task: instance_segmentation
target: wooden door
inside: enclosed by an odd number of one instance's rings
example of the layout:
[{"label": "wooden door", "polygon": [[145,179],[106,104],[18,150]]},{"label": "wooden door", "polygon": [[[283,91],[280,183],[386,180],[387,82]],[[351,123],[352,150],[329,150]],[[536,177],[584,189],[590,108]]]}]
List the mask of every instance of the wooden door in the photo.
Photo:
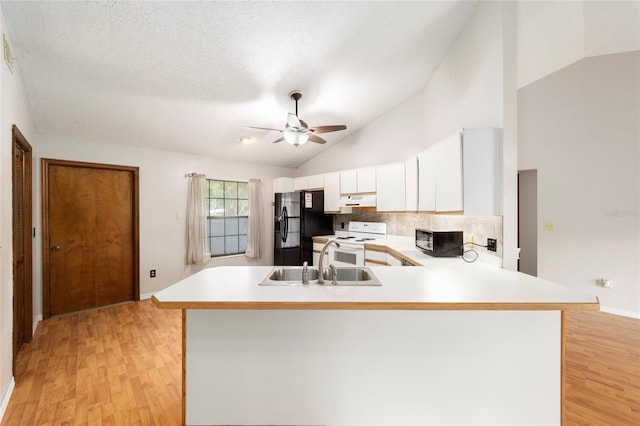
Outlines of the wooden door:
[{"label": "wooden door", "polygon": [[133,167],[117,166],[43,159],[43,239],[44,317],[133,300],[139,300],[138,239],[138,169]]},{"label": "wooden door", "polygon": [[18,352],[23,344],[31,341],[33,324],[32,276],[32,168],[32,150],[30,144],[15,125],[12,128],[12,147],[13,169],[12,173],[13,243],[13,289],[14,293],[13,304],[13,366],[14,370]]}]

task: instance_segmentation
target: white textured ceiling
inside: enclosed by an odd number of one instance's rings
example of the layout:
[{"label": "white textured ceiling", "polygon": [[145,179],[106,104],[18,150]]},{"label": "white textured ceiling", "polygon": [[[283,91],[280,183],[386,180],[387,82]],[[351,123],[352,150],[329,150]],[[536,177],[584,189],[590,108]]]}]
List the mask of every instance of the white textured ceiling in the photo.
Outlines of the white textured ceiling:
[{"label": "white textured ceiling", "polygon": [[[65,1],[53,2],[2,1],[1,5],[15,55],[20,68],[38,132],[100,142],[126,144],[280,166],[297,166],[421,90],[473,11],[476,2],[169,2],[127,1],[89,2]],[[347,124],[347,131],[323,134],[330,143],[322,145],[309,143],[298,148],[283,143],[271,144],[280,133],[246,129],[245,125],[281,128],[295,107],[288,95],[294,88],[303,91],[299,114],[310,125]],[[253,136],[257,142],[247,147],[239,143],[240,136]]]}]

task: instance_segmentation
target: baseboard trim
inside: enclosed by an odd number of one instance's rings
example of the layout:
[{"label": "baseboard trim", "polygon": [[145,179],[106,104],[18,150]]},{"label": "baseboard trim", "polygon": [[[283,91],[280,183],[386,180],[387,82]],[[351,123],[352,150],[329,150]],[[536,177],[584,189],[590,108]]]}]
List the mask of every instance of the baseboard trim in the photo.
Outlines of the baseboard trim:
[{"label": "baseboard trim", "polygon": [[640,319],[640,312],[633,311],[620,309],[612,307],[604,306],[600,305],[600,310],[603,312],[609,313],[621,316],[629,317],[637,319]]},{"label": "baseboard trim", "polygon": [[35,336],[35,333],[37,329],[38,324],[43,320],[43,315],[41,314],[37,315],[36,315],[33,320],[33,324],[32,328],[33,328],[32,332],[32,336]]},{"label": "baseboard trim", "polygon": [[146,300],[151,299],[151,298],[155,293],[153,292],[151,293],[141,294],[140,296],[140,300]]},{"label": "baseboard trim", "polygon": [[13,375],[10,380],[9,384],[1,402],[0,407],[0,422],[2,422],[5,413],[13,391],[15,387],[15,381]]}]

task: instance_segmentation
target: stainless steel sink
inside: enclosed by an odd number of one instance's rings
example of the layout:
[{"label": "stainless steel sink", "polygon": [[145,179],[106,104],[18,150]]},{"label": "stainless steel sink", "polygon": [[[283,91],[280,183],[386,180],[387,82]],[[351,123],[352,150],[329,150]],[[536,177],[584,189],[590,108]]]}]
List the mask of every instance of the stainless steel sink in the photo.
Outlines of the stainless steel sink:
[{"label": "stainless steel sink", "polygon": [[[271,271],[269,273],[266,278],[261,281],[258,285],[302,285],[303,267],[294,266],[292,267],[276,267]],[[308,270],[310,283],[317,281],[319,273],[318,269],[309,267]]]},{"label": "stainless steel sink", "polygon": [[[302,281],[303,270],[301,267],[285,268],[280,267],[273,270],[269,275],[268,279],[275,281]],[[318,278],[319,270],[312,268],[308,268],[309,280],[315,280]]]},{"label": "stainless steel sink", "polygon": [[[337,280],[335,284],[332,270],[326,267],[323,272],[324,285],[329,286],[333,285],[344,286],[379,286],[382,284],[368,267],[335,267]],[[277,266],[258,284],[264,286],[303,285],[302,281],[303,267],[299,266]],[[309,284],[314,285],[318,285],[318,279],[319,273],[318,268],[308,267],[309,279]]]},{"label": "stainless steel sink", "polygon": [[[336,274],[337,285],[380,286],[381,284],[377,278],[368,267],[340,267],[335,268]],[[323,277],[325,281],[325,285],[332,285],[334,280],[333,271],[328,268],[323,271]]]}]

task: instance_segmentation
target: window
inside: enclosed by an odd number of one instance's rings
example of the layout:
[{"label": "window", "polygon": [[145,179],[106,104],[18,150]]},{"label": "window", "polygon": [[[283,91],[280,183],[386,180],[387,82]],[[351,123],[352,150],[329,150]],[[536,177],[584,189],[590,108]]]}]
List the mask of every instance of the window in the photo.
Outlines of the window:
[{"label": "window", "polygon": [[209,211],[208,216],[208,234],[211,257],[245,253],[246,249],[249,208],[249,197],[248,182],[213,180],[207,179],[207,199]]}]

